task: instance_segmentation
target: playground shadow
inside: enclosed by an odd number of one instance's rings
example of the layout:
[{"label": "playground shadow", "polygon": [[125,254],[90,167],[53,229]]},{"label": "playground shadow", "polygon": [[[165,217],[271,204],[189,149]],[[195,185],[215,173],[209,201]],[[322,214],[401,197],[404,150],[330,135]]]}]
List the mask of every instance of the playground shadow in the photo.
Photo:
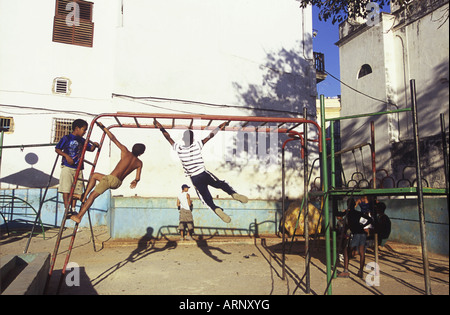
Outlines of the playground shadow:
[{"label": "playground shadow", "polygon": [[[99,295],[92,284],[92,281],[89,277],[86,272],[85,267],[80,266],[76,269],[68,270],[66,273],[67,276],[61,285],[59,292],[56,294],[63,295]],[[50,280],[46,294],[47,295],[55,294],[57,291],[58,285],[62,275],[60,270],[55,270]],[[73,274],[70,273],[73,272]]]},{"label": "playground shadow", "polygon": [[[255,224],[251,223],[248,229],[236,229],[212,227],[196,227],[192,241],[183,241],[179,240],[180,236],[176,225],[160,227],[155,237],[153,227],[148,227],[146,234],[141,237],[137,242],[137,247],[131,252],[127,258],[112,265],[96,277],[90,281],[93,288],[109,278],[116,272],[131,263],[135,263],[153,254],[176,249],[181,244],[188,245],[194,243],[206,256],[219,263],[224,262],[215,253],[226,255],[232,254],[218,246],[213,245],[215,241],[220,239],[229,240],[233,238],[243,238],[253,239],[255,234]],[[121,242],[130,244],[133,241],[122,240],[117,242]]]},{"label": "playground shadow", "polygon": [[[177,241],[169,240],[165,243],[160,242],[156,243],[156,239],[153,235],[153,228],[149,227],[146,234],[141,237],[137,243],[137,247],[131,252],[127,258],[123,260],[116,263],[97,276],[96,278],[92,279],[92,286],[94,287],[98,285],[120,269],[130,263],[134,263],[143,259],[154,253],[161,252],[167,250],[174,250],[177,246]],[[164,246],[159,247],[160,243]]]},{"label": "playground shadow", "polygon": [[[108,268],[91,281],[93,288],[107,279],[120,269],[131,263],[135,263],[153,254],[169,250],[174,250],[179,244],[174,238],[174,236],[180,236],[176,230],[177,226],[167,226],[159,229],[159,230],[156,236],[153,235],[154,229],[148,226],[146,234],[141,237],[137,242],[137,247],[133,250],[131,252],[127,258],[114,264]],[[202,251],[206,255],[216,262],[221,262],[223,261],[212,252],[216,251],[227,255],[232,254],[216,246],[211,246],[207,241],[218,235],[215,233],[212,235],[195,235],[195,243]]]}]

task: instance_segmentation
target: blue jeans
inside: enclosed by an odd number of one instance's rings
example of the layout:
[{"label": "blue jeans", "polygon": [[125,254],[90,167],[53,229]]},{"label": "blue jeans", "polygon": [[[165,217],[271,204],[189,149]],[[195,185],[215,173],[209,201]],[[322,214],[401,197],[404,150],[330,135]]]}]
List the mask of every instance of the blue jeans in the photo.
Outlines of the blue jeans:
[{"label": "blue jeans", "polygon": [[230,195],[236,192],[229,184],[222,180],[220,180],[211,173],[205,171],[198,175],[191,176],[191,180],[197,191],[199,197],[207,206],[213,210],[218,207],[215,205],[213,199],[209,190],[207,186],[211,186],[215,188],[221,189]]}]

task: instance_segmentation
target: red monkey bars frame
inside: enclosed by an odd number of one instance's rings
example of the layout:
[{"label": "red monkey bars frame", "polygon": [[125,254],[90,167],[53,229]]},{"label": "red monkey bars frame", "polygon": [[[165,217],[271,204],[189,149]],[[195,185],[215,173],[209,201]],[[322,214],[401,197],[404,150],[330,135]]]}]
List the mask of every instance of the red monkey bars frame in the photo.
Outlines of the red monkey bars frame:
[{"label": "red monkey bars frame", "polygon": [[[158,119],[171,120],[171,125],[161,123],[165,129],[182,129],[205,130],[213,130],[217,126],[210,126],[214,121],[243,122],[242,125],[225,127],[224,131],[244,131],[271,132],[286,133],[292,136],[297,135],[302,141],[302,158],[304,155],[304,149],[308,141],[318,142],[318,151],[322,152],[322,132],[320,126],[314,121],[303,118],[281,117],[234,116],[216,115],[173,114],[155,113],[143,113],[120,112],[116,113],[107,113],[98,115],[92,120],[80,158],[80,162],[75,174],[74,178],[78,178],[82,166],[84,162],[92,166],[89,179],[94,172],[106,134],[103,134],[99,143],[100,145],[98,149],[93,162],[86,161],[85,156],[87,145],[90,140],[95,123],[100,119],[113,118],[118,123],[107,127],[108,129],[116,127],[129,128],[143,128],[156,129],[152,120],[150,124],[141,122],[147,119]],[[65,211],[57,238],[52,258],[47,284],[49,284],[55,264],[62,235],[70,208],[70,206]],[[62,282],[65,277],[66,269],[73,246],[78,226],[78,222],[74,228],[62,272],[57,291],[59,292]],[[304,139],[303,133],[295,130],[298,126],[312,124],[317,130],[317,139]],[[72,204],[76,182],[74,180],[69,197],[69,205]],[[194,120],[208,121],[206,125],[194,125]],[[119,120],[132,117],[134,123],[124,123]],[[177,120],[190,121],[189,125],[177,123]],[[276,128],[266,126],[268,123],[277,124]],[[259,126],[246,126],[251,123],[259,123]]]}]

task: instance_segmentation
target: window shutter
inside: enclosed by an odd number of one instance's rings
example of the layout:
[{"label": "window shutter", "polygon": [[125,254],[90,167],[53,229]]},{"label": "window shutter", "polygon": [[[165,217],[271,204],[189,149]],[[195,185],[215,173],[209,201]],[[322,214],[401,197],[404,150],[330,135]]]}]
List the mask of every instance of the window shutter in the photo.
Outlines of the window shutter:
[{"label": "window shutter", "polygon": [[[57,0],[54,20],[53,37],[53,41],[56,42],[89,47],[93,47],[93,40],[94,24],[92,21],[92,15],[93,3],[79,0],[72,1],[68,0]],[[75,2],[79,7],[79,26],[67,24],[66,20],[71,11],[66,10],[67,3]]]}]

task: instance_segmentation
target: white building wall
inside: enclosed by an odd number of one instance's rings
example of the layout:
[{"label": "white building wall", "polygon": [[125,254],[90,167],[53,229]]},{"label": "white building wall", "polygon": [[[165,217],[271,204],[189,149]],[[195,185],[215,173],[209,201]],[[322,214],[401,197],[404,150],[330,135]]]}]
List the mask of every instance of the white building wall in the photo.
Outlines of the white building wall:
[{"label": "white building wall", "polygon": [[[355,115],[388,110],[387,105],[377,100],[387,100],[388,96],[387,73],[388,65],[385,57],[385,35],[382,30],[383,24],[366,28],[363,36],[354,37],[340,47],[341,80],[348,85],[341,85],[341,116]],[[388,167],[387,161],[390,157],[389,152],[377,149],[385,147],[389,142],[389,136],[387,132],[387,116],[375,116],[368,118],[341,120],[341,133],[342,149],[348,148],[371,141],[370,126],[370,121],[374,121],[376,130],[377,160],[377,167],[382,168]],[[370,153],[369,147],[365,146],[362,151],[356,150],[354,154],[346,153],[343,157],[344,168],[347,180],[351,178],[353,173],[358,171],[366,174],[371,174]],[[372,73],[358,79],[359,70],[367,63],[372,69]],[[358,94],[355,90],[362,92]],[[367,98],[369,94],[372,98]]]},{"label": "white building wall", "polygon": [[[409,79],[414,79],[416,84],[418,108],[419,132],[421,137],[427,137],[440,133],[439,114],[444,113],[448,118],[449,108],[448,104],[449,96],[449,24],[444,18],[450,8],[447,4],[415,21],[398,25],[395,29],[395,36],[398,48],[402,48],[399,52],[399,68],[397,86],[397,90],[399,94],[399,103],[402,109],[407,101],[407,107],[411,106],[410,87]],[[401,138],[412,138],[411,121],[409,117],[401,126]]]},{"label": "white building wall", "polygon": [[[312,60],[312,27],[311,8],[301,9],[296,1],[238,0],[191,1],[93,0],[94,43],[92,48],[51,42],[55,1],[0,1],[0,104],[18,106],[30,106],[27,110],[9,106],[3,106],[1,115],[14,117],[16,127],[14,133],[6,135],[4,145],[48,143],[51,135],[51,122],[53,118],[82,118],[90,122],[96,114],[115,111],[176,113],[185,112],[199,114],[285,116],[289,114],[253,110],[252,108],[275,109],[301,113],[304,105],[315,115],[315,73]],[[278,198],[281,187],[281,162],[270,167],[264,166],[258,159],[224,158],[235,150],[236,133],[228,132],[217,135],[205,148],[205,161],[209,170],[227,181],[239,191],[253,198]],[[181,165],[158,130],[115,129],[118,139],[128,146],[140,141],[147,145],[147,152],[143,155],[144,167],[143,179],[136,190],[129,190],[127,181],[114,194],[149,196],[173,196],[188,179],[183,176]],[[55,156],[53,147],[38,149],[4,149],[0,176],[4,177],[31,166],[25,162],[13,163],[29,151],[37,152],[39,162],[32,166],[46,173],[50,172]],[[117,149],[107,141],[96,170],[108,174],[120,157]],[[303,164],[298,158],[289,166],[291,195],[298,196],[303,190],[297,186],[303,182],[296,168]],[[68,96],[53,95],[51,88],[55,77],[70,78],[72,93]],[[182,131],[169,131],[177,141]],[[138,99],[134,97],[157,97],[169,100]],[[195,132],[198,139],[206,136],[209,132]],[[192,104],[192,101],[211,103],[211,106]],[[97,129],[92,140],[98,141],[100,134]],[[53,176],[59,178],[59,171]]]},{"label": "white building wall", "polygon": [[[411,107],[410,80],[415,79],[417,92],[419,131],[421,138],[440,134],[439,114],[443,113],[448,121],[448,53],[449,49],[448,32],[448,20],[445,20],[445,15],[448,10],[448,3],[435,10],[419,17],[406,19],[401,15],[383,13],[380,17],[380,23],[374,26],[360,25],[358,30],[350,30],[348,23],[342,23],[340,40],[337,44],[340,48],[341,80],[361,93],[360,94],[342,84],[342,116]],[[413,138],[411,115],[403,113],[366,119],[354,119],[342,122],[342,136],[343,148],[368,141],[370,136],[369,120],[375,121],[376,135],[377,169],[385,168],[391,173],[391,154],[390,147],[392,143]],[[364,64],[369,64],[374,72],[362,78],[357,78],[359,68]],[[355,159],[352,155],[346,159],[346,166],[355,165]],[[358,161],[361,169],[360,156],[357,156]],[[371,164],[366,158],[366,166]],[[354,166],[349,172],[355,171]],[[390,106],[387,102],[395,104]]]}]

